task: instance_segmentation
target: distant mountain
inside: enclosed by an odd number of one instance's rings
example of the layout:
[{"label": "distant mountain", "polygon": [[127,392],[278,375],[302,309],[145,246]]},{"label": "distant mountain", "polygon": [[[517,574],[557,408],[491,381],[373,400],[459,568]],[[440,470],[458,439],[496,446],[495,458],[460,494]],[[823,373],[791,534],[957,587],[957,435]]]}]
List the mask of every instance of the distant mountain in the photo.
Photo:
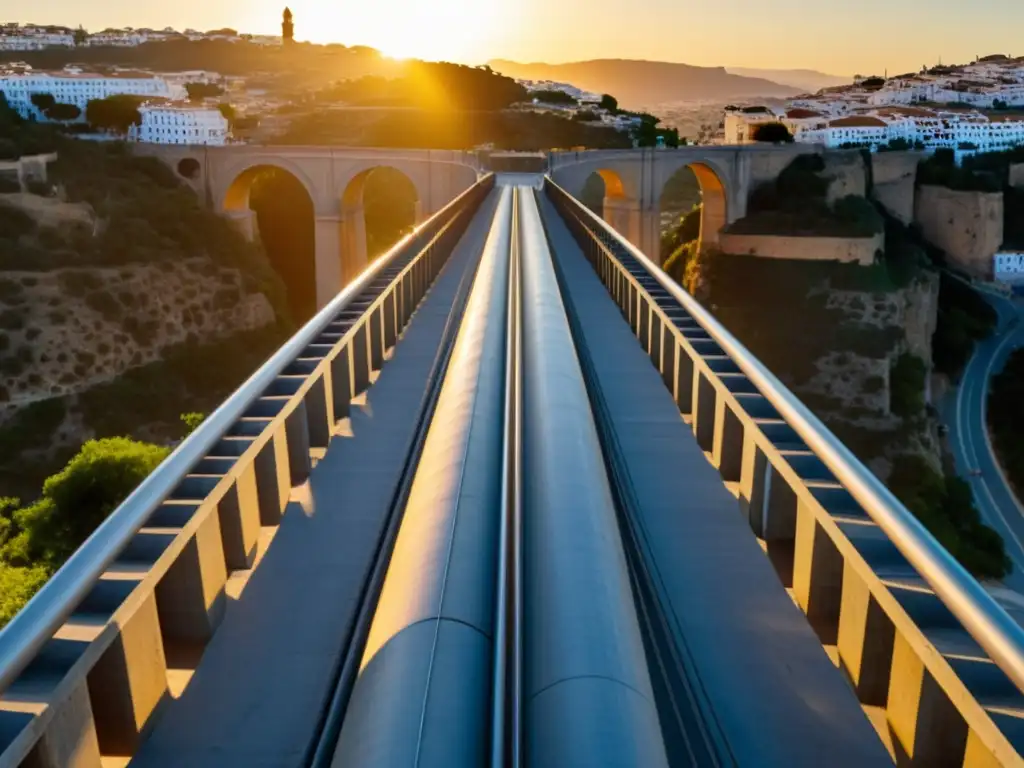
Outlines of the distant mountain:
[{"label": "distant mountain", "polygon": [[730,100],[757,97],[786,97],[798,95],[804,90],[757,77],[748,77],[730,73],[723,67],[698,67],[684,64],[638,60],[604,59],[553,65],[541,63],[524,64],[503,60],[488,62],[492,69],[514,78],[567,82],[589,91],[608,93],[616,97],[624,108],[633,109],[648,105],[682,101]]},{"label": "distant mountain", "polygon": [[784,85],[800,89],[807,92],[815,92],[823,88],[849,84],[853,81],[852,77],[837,76],[806,69],[769,69],[734,67],[725,67],[729,73],[746,77],[763,78]]}]

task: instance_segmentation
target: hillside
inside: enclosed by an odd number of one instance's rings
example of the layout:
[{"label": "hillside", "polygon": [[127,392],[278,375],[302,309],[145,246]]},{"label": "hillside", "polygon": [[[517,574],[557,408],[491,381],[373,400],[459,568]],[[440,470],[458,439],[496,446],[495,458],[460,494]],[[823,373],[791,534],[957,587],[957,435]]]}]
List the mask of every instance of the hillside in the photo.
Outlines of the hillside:
[{"label": "hillside", "polygon": [[165,444],[181,436],[180,413],[210,411],[274,349],[290,325],[285,288],[260,247],[249,244],[225,221],[201,207],[194,195],[159,160],[132,156],[123,144],[82,142],[64,138],[46,127],[23,122],[0,101],[0,139],[13,157],[54,151],[45,182],[37,178],[19,191],[17,181],[5,174],[0,191],[0,497],[17,496],[28,502],[38,496],[41,480],[61,466],[88,438],[126,435]]},{"label": "hillside", "polygon": [[492,60],[488,65],[503,74],[516,78],[567,82],[590,91],[615,94],[622,106],[628,109],[641,108],[645,105],[684,100],[733,99],[751,97],[793,97],[803,90],[764,79],[731,74],[723,67],[698,67],[685,64],[637,60],[603,59],[554,65],[541,63],[525,64],[503,60]]},{"label": "hillside", "polygon": [[838,76],[807,69],[771,69],[736,67],[729,66],[725,69],[731,74],[745,77],[766,79],[776,83],[809,92],[816,92],[823,88],[850,84],[854,78],[846,76]]}]

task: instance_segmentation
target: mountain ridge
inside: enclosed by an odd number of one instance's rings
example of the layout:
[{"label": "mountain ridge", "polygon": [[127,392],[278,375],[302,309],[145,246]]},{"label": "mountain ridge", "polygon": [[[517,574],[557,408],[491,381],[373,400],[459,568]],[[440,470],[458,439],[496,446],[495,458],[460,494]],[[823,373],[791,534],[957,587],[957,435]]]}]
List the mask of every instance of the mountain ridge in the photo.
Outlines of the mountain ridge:
[{"label": "mountain ridge", "polygon": [[732,74],[724,67],[700,67],[687,64],[630,59],[600,59],[562,64],[531,63],[525,64],[496,58],[488,63],[491,68],[508,76],[523,79],[566,81],[586,90],[614,95],[625,108],[638,108],[646,105],[680,101],[723,100],[757,97],[784,98],[801,94],[805,89],[781,84],[766,79]]}]

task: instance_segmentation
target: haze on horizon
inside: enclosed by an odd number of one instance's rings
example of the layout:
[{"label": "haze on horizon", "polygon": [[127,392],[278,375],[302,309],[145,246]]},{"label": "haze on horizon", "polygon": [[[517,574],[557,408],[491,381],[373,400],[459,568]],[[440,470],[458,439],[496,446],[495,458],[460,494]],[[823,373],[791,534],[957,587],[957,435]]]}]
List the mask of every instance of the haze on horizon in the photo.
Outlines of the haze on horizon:
[{"label": "haze on horizon", "polygon": [[227,27],[258,34],[279,34],[282,7],[289,3],[295,15],[297,40],[372,46],[390,55],[477,64],[494,58],[553,63],[599,58],[638,58],[710,66],[813,69],[838,75],[900,73],[938,62],[963,63],[993,53],[1024,55],[1019,31],[1024,28],[1024,2],[1017,0],[865,0],[857,5],[831,1],[831,9],[802,0],[775,0],[771,3],[753,3],[749,0],[724,0],[687,6],[675,0],[532,0],[498,3],[473,0],[180,0],[172,4],[139,5],[136,0],[46,0],[28,10],[22,0],[0,0],[0,20],[81,25],[94,32],[110,26],[195,28],[204,30]]}]

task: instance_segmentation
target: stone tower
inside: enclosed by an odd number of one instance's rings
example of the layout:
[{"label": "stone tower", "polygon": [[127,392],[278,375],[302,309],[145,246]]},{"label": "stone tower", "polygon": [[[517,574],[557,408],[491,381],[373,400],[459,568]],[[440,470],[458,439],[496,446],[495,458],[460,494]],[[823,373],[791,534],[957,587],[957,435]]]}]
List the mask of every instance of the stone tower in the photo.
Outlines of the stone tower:
[{"label": "stone tower", "polygon": [[288,7],[286,7],[283,12],[282,31],[282,41],[284,45],[291,45],[294,41],[294,32],[293,17],[292,13]]}]

